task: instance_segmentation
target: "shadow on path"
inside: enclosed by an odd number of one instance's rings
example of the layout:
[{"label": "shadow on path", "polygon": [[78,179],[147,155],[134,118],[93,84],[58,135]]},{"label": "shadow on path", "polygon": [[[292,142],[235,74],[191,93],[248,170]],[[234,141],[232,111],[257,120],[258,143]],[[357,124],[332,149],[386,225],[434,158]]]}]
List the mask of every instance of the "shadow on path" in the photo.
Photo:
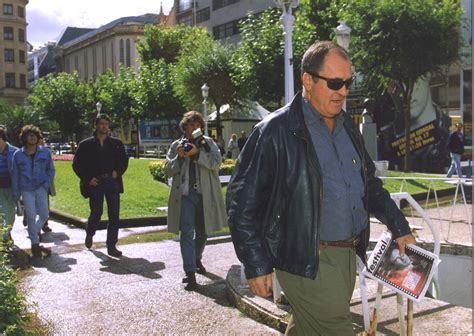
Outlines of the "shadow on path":
[{"label": "shadow on path", "polygon": [[158,272],[159,271],[165,269],[165,264],[162,262],[150,262],[146,259],[142,258],[131,258],[123,256],[119,259],[112,258],[105,254],[99,251],[91,250],[91,251],[97,258],[101,260],[100,264],[103,266],[100,270],[102,271],[120,275],[134,274],[143,276],[143,277],[151,279],[158,279],[162,277]]},{"label": "shadow on path", "polygon": [[42,268],[46,268],[49,272],[56,273],[62,273],[71,271],[71,265],[77,264],[77,260],[74,258],[69,258],[61,256],[60,254],[52,253],[51,256],[43,258],[31,258],[30,261],[31,266]]}]

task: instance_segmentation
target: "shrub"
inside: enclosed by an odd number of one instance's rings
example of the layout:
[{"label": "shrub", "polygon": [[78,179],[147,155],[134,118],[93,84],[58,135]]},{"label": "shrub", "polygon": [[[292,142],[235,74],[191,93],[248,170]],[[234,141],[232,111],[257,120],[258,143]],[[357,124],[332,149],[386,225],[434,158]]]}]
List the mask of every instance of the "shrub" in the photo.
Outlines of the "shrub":
[{"label": "shrub", "polygon": [[154,160],[150,161],[149,166],[149,168],[150,172],[154,179],[158,181],[166,184],[168,183],[167,178],[164,172],[165,159],[160,159],[158,160]]},{"label": "shrub", "polygon": [[[152,160],[149,164],[149,168],[150,172],[154,179],[160,182],[167,184],[168,182],[164,172],[164,167],[165,161],[163,158],[158,160]],[[236,161],[231,159],[225,159],[219,170],[219,176],[226,175],[231,175],[234,169]]]},{"label": "shrub", "polygon": [[6,230],[0,221],[0,226],[3,230],[0,230],[0,335],[22,335],[27,334],[25,327],[25,322],[28,320],[27,315],[27,307],[24,296],[17,290],[17,280],[15,271],[8,265],[8,255],[6,251],[6,245],[1,238]]}]

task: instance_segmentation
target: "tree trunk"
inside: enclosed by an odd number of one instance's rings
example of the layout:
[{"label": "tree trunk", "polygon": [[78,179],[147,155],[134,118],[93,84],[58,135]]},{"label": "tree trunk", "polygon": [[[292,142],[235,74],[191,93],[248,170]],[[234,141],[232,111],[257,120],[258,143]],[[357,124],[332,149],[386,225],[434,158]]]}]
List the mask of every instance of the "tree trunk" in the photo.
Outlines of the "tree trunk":
[{"label": "tree trunk", "polygon": [[220,136],[222,136],[221,122],[220,109],[221,105],[216,104],[216,127],[217,135],[216,139],[219,139]]}]

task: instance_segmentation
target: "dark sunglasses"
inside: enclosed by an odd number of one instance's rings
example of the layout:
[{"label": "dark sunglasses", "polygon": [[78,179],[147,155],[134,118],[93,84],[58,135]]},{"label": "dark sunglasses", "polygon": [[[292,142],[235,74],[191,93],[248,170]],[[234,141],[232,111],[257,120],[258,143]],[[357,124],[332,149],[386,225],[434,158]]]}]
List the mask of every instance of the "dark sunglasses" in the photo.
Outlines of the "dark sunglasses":
[{"label": "dark sunglasses", "polygon": [[340,90],[344,85],[348,90],[353,81],[352,77],[346,80],[343,80],[339,78],[328,78],[306,71],[304,72],[306,72],[313,77],[317,77],[316,78],[325,80],[328,88],[335,91]]}]

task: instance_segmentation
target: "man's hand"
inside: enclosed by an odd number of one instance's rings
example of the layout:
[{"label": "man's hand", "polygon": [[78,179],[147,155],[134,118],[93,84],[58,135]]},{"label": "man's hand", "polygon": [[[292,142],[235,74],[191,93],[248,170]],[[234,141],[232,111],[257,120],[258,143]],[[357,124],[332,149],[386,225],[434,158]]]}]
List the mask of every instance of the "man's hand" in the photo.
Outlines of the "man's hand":
[{"label": "man's hand", "polygon": [[115,179],[119,176],[118,175],[117,171],[113,170],[112,173],[112,178]]},{"label": "man's hand", "polygon": [[401,256],[405,255],[405,246],[408,244],[416,244],[416,240],[414,236],[412,234],[408,234],[408,235],[403,236],[396,239],[397,245],[398,243],[399,251]]},{"label": "man's hand", "polygon": [[191,157],[198,154],[199,153],[199,149],[198,148],[195,144],[191,143],[188,143],[191,145],[192,149],[190,151],[186,152],[184,152],[184,157]]},{"label": "man's hand", "polygon": [[90,180],[89,185],[94,187],[98,185],[99,183],[98,184],[98,179],[95,177],[94,177]]},{"label": "man's hand", "polygon": [[252,292],[257,295],[265,298],[271,296],[272,294],[272,274],[265,274],[267,275],[260,276],[253,278],[247,280],[249,285]]}]

